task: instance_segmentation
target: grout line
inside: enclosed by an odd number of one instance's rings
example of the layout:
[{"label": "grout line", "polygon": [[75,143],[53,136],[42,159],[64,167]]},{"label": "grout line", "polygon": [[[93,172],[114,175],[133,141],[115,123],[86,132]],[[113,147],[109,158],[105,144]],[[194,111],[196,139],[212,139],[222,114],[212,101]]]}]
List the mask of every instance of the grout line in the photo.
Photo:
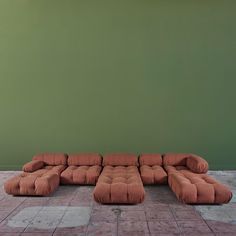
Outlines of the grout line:
[{"label": "grout line", "polygon": [[86,229],[84,233],[84,236],[87,236],[88,234],[88,228],[91,222],[91,215],[93,211],[94,204],[92,203],[91,205],[91,209],[90,214],[89,221],[87,225]]},{"label": "grout line", "polygon": [[168,204],[170,210],[172,214],[174,221],[175,221],[180,233],[180,235],[184,235],[184,232],[182,232],[181,228],[180,228],[178,223],[176,219],[172,208],[169,206],[171,204]]},{"label": "grout line", "polygon": [[147,226],[149,233],[150,236],[151,234],[151,233],[148,222],[147,215],[145,208],[144,206],[144,211],[146,220]]},{"label": "grout line", "polygon": [[[32,224],[32,222],[42,210],[44,206],[45,208],[45,205],[44,205],[39,207],[41,207],[41,208],[35,215],[32,219],[32,220],[29,221],[29,222],[22,233],[24,233],[26,229],[27,229],[30,224],[31,222]],[[47,203],[49,200],[49,199],[45,202]]]},{"label": "grout line", "polygon": [[25,199],[11,211],[9,213],[4,219],[0,221],[0,223],[7,219],[12,213],[26,201],[26,199]]},{"label": "grout line", "polygon": [[52,236],[54,234],[59,224],[61,223],[64,216],[68,208],[68,206],[66,206],[66,208],[63,214],[62,215],[62,216],[54,230],[53,229]]}]

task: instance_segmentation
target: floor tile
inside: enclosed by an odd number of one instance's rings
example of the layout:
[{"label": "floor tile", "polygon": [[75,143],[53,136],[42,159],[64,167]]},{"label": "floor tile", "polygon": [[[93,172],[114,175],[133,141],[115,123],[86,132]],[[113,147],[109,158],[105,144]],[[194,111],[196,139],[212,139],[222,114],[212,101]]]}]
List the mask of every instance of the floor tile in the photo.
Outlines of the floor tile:
[{"label": "floor tile", "polygon": [[193,233],[196,234],[200,234],[198,235],[205,233],[212,233],[211,229],[208,226],[203,220],[196,221],[186,220],[180,220],[182,221],[177,221],[177,224],[179,228],[182,233],[187,234],[189,235]]},{"label": "floor tile", "polygon": [[225,223],[217,221],[213,221],[207,220],[206,222],[213,232],[218,233],[234,233],[236,236],[236,224],[233,224]]},{"label": "floor tile", "polygon": [[157,221],[148,221],[148,225],[150,230],[151,235],[158,235],[160,233],[167,233],[165,234],[174,233],[180,233],[180,231],[178,227],[176,222],[174,221],[166,221],[161,220]]},{"label": "floor tile", "polygon": [[119,222],[118,226],[118,235],[120,236],[127,235],[140,236],[144,236],[149,235],[149,233],[148,226],[146,221],[132,222],[134,221],[122,221],[124,222]]},{"label": "floor tile", "polygon": [[173,214],[176,220],[200,220],[201,218],[201,217],[198,212],[197,212],[194,210],[188,211],[190,210],[185,211],[187,210],[175,210],[177,211],[173,211]]},{"label": "floor tile", "polygon": [[87,236],[116,236],[117,234],[117,223],[103,222],[96,222],[89,224],[89,225],[87,229]]},{"label": "floor tile", "polygon": [[121,213],[119,219],[121,221],[131,221],[135,222],[138,221],[146,221],[146,216],[144,211],[121,211]]},{"label": "floor tile", "polygon": [[56,230],[54,232],[53,236],[64,236],[62,235],[75,236],[73,235],[80,236],[85,235],[87,228],[87,226],[80,226],[78,227],[70,227],[60,228],[56,228]]},{"label": "floor tile", "polygon": [[159,220],[163,220],[174,221],[174,217],[172,213],[173,212],[166,210],[168,211],[146,211],[146,215],[147,221]]}]

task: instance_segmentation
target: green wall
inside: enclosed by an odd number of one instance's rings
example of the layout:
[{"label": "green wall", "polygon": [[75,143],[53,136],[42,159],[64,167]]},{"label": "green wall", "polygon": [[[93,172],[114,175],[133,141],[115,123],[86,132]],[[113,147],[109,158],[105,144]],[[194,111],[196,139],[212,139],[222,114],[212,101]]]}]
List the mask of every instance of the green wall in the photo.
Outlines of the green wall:
[{"label": "green wall", "polygon": [[143,0],[100,0],[0,0],[0,169],[17,169],[37,152],[113,152],[192,152],[204,156],[210,163],[211,169],[236,169],[235,149],[236,141],[236,0],[201,0],[171,1]]}]

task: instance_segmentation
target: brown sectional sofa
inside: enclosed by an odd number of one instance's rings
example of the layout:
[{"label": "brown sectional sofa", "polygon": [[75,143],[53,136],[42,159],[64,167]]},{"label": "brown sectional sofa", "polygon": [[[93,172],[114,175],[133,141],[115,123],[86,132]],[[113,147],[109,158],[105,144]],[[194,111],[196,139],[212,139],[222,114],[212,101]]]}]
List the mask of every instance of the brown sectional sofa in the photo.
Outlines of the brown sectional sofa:
[{"label": "brown sectional sofa", "polygon": [[138,160],[137,156],[130,154],[112,154],[104,156],[103,163],[104,168],[99,178],[93,193],[95,201],[102,203],[117,203],[134,204],[141,203],[144,199],[145,193],[142,181],[137,167],[138,165]]},{"label": "brown sectional sofa", "polygon": [[8,194],[17,195],[36,195],[45,196],[54,192],[58,187],[60,183],[63,184],[96,185],[93,193],[95,201],[102,203],[112,203],[133,204],[140,203],[144,200],[145,192],[143,184],[148,184],[156,185],[168,183],[170,187],[180,201],[189,204],[221,204],[229,202],[232,197],[232,193],[228,187],[220,183],[213,178],[207,175],[208,167],[208,163],[202,158],[193,154],[180,154],[168,153],[163,155],[159,154],[142,154],[139,158],[135,155],[131,154],[112,154],[106,155],[102,158],[100,154],[81,154],[69,155],[69,157],[65,154],[42,154],[34,156],[32,161],[23,165],[23,173],[8,180],[4,183],[5,190]]}]

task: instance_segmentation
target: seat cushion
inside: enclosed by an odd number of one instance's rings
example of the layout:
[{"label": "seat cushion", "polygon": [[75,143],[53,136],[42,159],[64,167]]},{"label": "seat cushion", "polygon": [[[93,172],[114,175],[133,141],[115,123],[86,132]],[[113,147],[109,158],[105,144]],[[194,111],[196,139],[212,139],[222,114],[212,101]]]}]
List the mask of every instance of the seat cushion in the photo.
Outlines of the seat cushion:
[{"label": "seat cushion", "polygon": [[61,174],[61,178],[60,179],[62,184],[84,184],[95,185],[98,179],[99,175],[101,171],[101,166],[95,165],[93,166],[70,166],[65,169]]},{"label": "seat cushion", "polygon": [[95,200],[100,203],[115,203],[122,204],[120,203],[129,204],[134,204],[141,203],[144,199],[145,193],[144,189],[143,184],[140,177],[139,172],[136,166],[131,166],[127,167],[123,166],[114,166],[116,167],[109,166],[105,166],[99,178],[93,193]]},{"label": "seat cushion", "polygon": [[86,153],[82,154],[70,154],[68,158],[68,165],[71,166],[92,166],[96,165],[100,166],[102,163],[102,158],[100,154],[92,153]]},{"label": "seat cushion", "polygon": [[136,155],[132,154],[108,154],[103,157],[103,166],[138,166],[138,157]]},{"label": "seat cushion", "polygon": [[59,185],[60,179],[58,174],[52,171],[45,169],[41,169],[37,171],[32,173],[28,173],[24,172],[21,174],[8,180],[9,181],[5,182],[4,186],[6,193],[13,195],[31,195],[46,196],[52,193],[57,189]]},{"label": "seat cushion", "polygon": [[141,156],[140,154],[139,160],[139,164],[140,166],[144,165],[151,166],[157,165],[161,166],[162,164],[162,155],[160,154],[142,154]]},{"label": "seat cushion", "polygon": [[140,167],[140,170],[141,178],[143,182],[143,184],[166,184],[167,182],[167,174],[163,168],[161,166],[157,165],[152,166],[144,165]]},{"label": "seat cushion", "polygon": [[67,165],[67,155],[62,153],[46,153],[42,154],[34,155],[33,160],[39,160],[44,162],[46,166],[47,165]]},{"label": "seat cushion", "polygon": [[232,193],[228,187],[220,183],[213,178],[205,174],[199,174],[193,173],[188,170],[182,170],[173,172],[168,175],[168,182],[170,187],[180,201],[191,204],[219,204],[228,203],[232,197]]}]

